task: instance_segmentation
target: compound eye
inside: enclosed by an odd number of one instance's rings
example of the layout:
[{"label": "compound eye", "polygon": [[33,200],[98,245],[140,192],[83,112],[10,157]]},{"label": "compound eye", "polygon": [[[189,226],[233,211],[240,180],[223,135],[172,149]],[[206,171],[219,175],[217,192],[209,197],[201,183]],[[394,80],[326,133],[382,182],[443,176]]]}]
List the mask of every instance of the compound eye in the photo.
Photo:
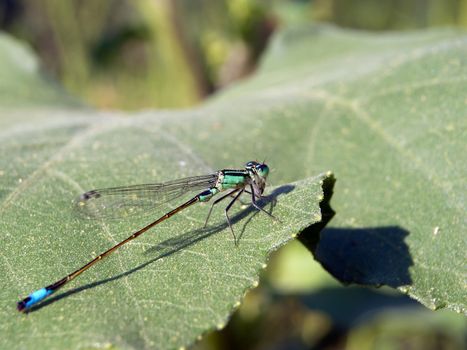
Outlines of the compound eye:
[{"label": "compound eye", "polygon": [[265,164],[258,164],[255,168],[257,171],[257,173],[264,177],[266,177],[268,175],[269,171],[269,167]]}]

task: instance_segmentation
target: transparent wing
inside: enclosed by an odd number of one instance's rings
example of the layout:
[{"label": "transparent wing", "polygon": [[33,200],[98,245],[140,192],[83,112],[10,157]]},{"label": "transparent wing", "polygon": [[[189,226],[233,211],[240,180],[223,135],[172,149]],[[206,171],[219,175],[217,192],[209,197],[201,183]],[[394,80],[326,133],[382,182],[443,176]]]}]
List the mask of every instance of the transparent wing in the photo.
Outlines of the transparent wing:
[{"label": "transparent wing", "polygon": [[217,174],[211,174],[200,176],[190,177],[158,184],[146,184],[99,189],[92,190],[84,193],[75,200],[76,209],[80,216],[90,219],[107,218],[123,218],[136,215],[142,216],[147,215],[152,213],[154,208],[162,204],[173,200],[190,192],[199,191],[214,186],[218,178]]}]

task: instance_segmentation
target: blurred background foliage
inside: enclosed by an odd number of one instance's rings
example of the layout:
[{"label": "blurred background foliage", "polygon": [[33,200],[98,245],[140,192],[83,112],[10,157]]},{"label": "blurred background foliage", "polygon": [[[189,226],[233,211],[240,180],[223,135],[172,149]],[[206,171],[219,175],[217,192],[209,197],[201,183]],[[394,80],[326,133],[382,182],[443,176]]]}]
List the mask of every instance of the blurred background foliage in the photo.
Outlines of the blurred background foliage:
[{"label": "blurred background foliage", "polygon": [[[282,27],[318,21],[327,21],[346,27],[379,31],[420,29],[433,26],[448,26],[467,27],[467,0],[320,0],[310,1],[272,0],[97,0],[0,0],[0,25],[2,29],[27,42],[34,48],[41,60],[45,74],[54,77],[73,95],[77,96],[89,105],[104,109],[179,108],[195,105],[211,94],[252,73],[259,62],[271,35]],[[308,251],[297,241],[274,254],[258,288],[248,294],[243,304],[224,330],[207,335],[196,345],[198,349],[467,349],[466,319],[450,311],[433,312],[425,309],[416,302],[391,289],[369,289],[361,287],[343,287],[315,262]]]},{"label": "blurred background foliage", "polygon": [[0,0],[0,25],[2,29],[30,43],[41,58],[46,72],[62,82],[68,91],[95,107],[126,109],[186,107],[198,103],[206,96],[253,71],[258,62],[271,34],[283,25],[316,21],[329,21],[347,27],[376,30],[423,28],[429,26],[467,26],[467,0],[318,0],[312,1],[270,0],[101,0],[97,1],[85,0],[64,1],[58,0]]}]

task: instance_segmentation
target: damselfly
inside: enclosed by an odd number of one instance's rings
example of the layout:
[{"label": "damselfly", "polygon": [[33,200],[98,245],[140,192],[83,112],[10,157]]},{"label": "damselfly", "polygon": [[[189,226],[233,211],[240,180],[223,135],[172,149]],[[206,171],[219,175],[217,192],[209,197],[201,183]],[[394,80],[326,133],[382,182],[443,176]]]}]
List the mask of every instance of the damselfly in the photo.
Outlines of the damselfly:
[{"label": "damselfly", "polygon": [[17,303],[17,310],[25,311],[46,298],[91,267],[97,262],[110,254],[120,247],[138,237],[148,230],[186,208],[197,202],[206,202],[220,192],[228,191],[212,203],[205,222],[206,227],[214,205],[227,198],[233,197],[225,209],[226,220],[233,236],[235,245],[237,241],[228,213],[233,204],[239,199],[243,192],[251,195],[251,204],[257,209],[264,212],[274,218],[272,215],[259,206],[257,202],[262,196],[266,183],[266,179],[269,173],[269,167],[264,163],[249,161],[242,170],[223,169],[208,175],[191,177],[159,184],[150,184],[92,190],[81,195],[78,199],[78,205],[82,207],[92,206],[96,213],[110,211],[114,209],[130,209],[142,203],[149,204],[153,206],[172,200],[192,191],[202,191],[184,203],[137,231],[127,238],[96,257],[80,268],[54,283],[36,291]]}]

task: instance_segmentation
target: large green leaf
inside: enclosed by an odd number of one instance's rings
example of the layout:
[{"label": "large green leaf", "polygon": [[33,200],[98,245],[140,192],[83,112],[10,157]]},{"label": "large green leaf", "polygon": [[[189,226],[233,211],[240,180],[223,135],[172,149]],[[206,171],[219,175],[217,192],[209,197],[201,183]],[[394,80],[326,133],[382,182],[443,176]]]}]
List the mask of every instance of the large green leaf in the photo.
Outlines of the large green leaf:
[{"label": "large green leaf", "polygon": [[[15,302],[32,291],[57,280],[176,205],[172,203],[142,216],[92,221],[83,219],[76,210],[73,199],[87,189],[126,184],[154,182],[198,174],[210,173],[217,168],[243,166],[244,162],[257,156],[251,149],[232,159],[204,159],[175,129],[198,123],[199,116],[183,113],[138,116],[130,120],[116,115],[105,115],[53,102],[60,93],[43,82],[47,94],[23,106],[10,107],[0,110],[3,128],[0,138],[2,153],[0,161],[0,230],[2,237],[1,263],[2,287],[0,294],[0,348],[77,348],[113,345],[122,348],[173,348],[189,345],[208,330],[223,327],[247,290],[257,285],[260,271],[265,267],[269,253],[284,244],[305,228],[321,220],[320,201],[328,202],[334,181],[330,173],[268,188],[263,205],[266,210],[272,210],[279,223],[247,206],[234,207],[231,217],[239,237],[238,248],[234,244],[221,208],[217,207],[207,228],[202,229],[209,206],[205,205],[191,207],[147,233],[89,271],[81,277],[25,315],[16,312]],[[21,54],[9,64],[24,75],[23,90],[10,91],[11,101],[24,99],[26,86],[41,80],[33,74],[30,78],[21,59],[34,61],[21,48],[11,46]],[[201,125],[191,131],[201,133],[207,129]],[[226,140],[226,147],[239,137],[231,134],[231,141]],[[38,108],[47,104],[50,108]]]},{"label": "large green leaf", "polygon": [[[315,253],[315,257],[336,277],[343,282],[397,287],[432,309],[447,307],[458,312],[466,313],[467,290],[465,286],[466,258],[465,184],[467,165],[465,141],[467,137],[467,34],[451,30],[437,30],[408,33],[373,34],[319,26],[290,30],[277,35],[258,73],[254,78],[222,95],[213,105],[219,109],[230,103],[236,106],[235,115],[251,114],[250,125],[241,124],[246,129],[260,130],[263,135],[261,147],[281,170],[281,180],[285,182],[308,176],[320,169],[333,169],[339,179],[332,204],[337,213],[331,228],[324,229],[319,238],[302,236],[302,241]],[[281,127],[277,128],[278,119],[283,121]]]},{"label": "large green leaf", "polygon": [[[306,230],[300,237],[324,266],[342,281],[397,287],[432,308],[445,306],[465,313],[465,201],[463,186],[466,160],[464,154],[467,35],[447,30],[379,35],[320,27],[290,29],[277,35],[255,77],[230,89],[199,108],[187,111],[134,113],[130,119],[120,114],[78,109],[68,102],[56,103],[53,92],[28,100],[30,93],[18,88],[10,93],[9,101],[28,101],[24,104],[6,102],[1,112],[0,206],[2,243],[1,334],[4,347],[31,346],[51,348],[101,346],[109,343],[124,347],[173,347],[189,344],[198,335],[215,326],[222,326],[244,291],[254,284],[269,252],[315,221],[322,192],[319,182],[326,176],[311,177],[328,169],[335,169],[339,179],[333,202],[337,214],[332,227],[318,235],[319,225]],[[67,273],[147,221],[135,218],[118,222],[85,222],[73,216],[70,201],[78,192],[95,187],[157,181],[202,173],[264,157],[274,169],[269,178],[277,187],[269,198],[278,200],[273,212],[283,223],[271,222],[266,216],[237,210],[235,227],[242,233],[239,247],[235,250],[219,209],[207,231],[200,230],[207,207],[194,207],[140,239],[87,273],[53,302],[26,316],[15,313],[14,302],[18,297]],[[16,59],[14,68],[2,67],[0,72],[18,70],[27,77]],[[53,91],[47,84],[42,91]]]}]

